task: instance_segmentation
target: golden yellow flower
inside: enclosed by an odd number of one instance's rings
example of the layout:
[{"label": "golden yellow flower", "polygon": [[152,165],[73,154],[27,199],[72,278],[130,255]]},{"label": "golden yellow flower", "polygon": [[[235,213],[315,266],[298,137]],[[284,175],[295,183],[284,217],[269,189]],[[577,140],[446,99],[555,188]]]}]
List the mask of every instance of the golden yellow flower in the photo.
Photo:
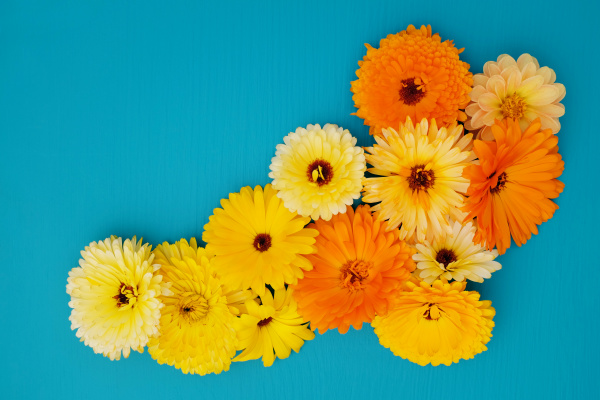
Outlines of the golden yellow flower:
[{"label": "golden yellow flower", "polygon": [[233,289],[242,289],[251,288],[259,295],[265,291],[265,284],[269,284],[275,289],[281,289],[286,284],[295,284],[299,278],[303,277],[303,271],[312,269],[312,265],[304,256],[315,251],[315,238],[318,234],[317,230],[304,228],[309,221],[310,217],[301,217],[287,209],[276,195],[276,191],[268,183],[263,191],[262,187],[256,186],[254,190],[249,187],[243,187],[240,193],[231,193],[229,198],[221,201],[222,208],[216,208],[204,228],[203,240],[207,243],[206,250],[216,255],[213,264],[224,284]]},{"label": "golden yellow flower", "polygon": [[137,241],[135,236],[130,240],[112,236],[103,241],[90,243],[81,253],[80,266],[72,269],[69,273],[67,292],[72,298],[68,305],[73,308],[70,318],[72,330],[78,329],[76,335],[88,346],[92,347],[95,353],[101,353],[113,360],[119,360],[122,354],[126,359],[132,350],[142,352],[150,337],[157,335],[161,309],[163,305],[158,298],[162,293],[169,293],[168,285],[162,282],[162,276],[157,273],[159,266],[152,263],[154,257],[151,253],[151,246],[147,244],[142,245],[142,240]]},{"label": "golden yellow flower", "polygon": [[303,321],[302,317],[298,314],[296,303],[292,296],[292,288],[275,290],[274,295],[267,290],[260,297],[262,304],[252,301],[246,301],[247,313],[240,316],[236,322],[236,328],[239,340],[238,350],[244,350],[233,361],[247,361],[261,358],[265,367],[271,366],[276,358],[285,359],[291,354],[291,350],[298,352],[306,340],[311,340],[316,336]]},{"label": "golden yellow flower", "polygon": [[381,344],[392,351],[396,355],[423,366],[430,363],[434,366],[442,364],[449,365],[463,359],[469,359],[486,350],[486,345],[492,336],[491,332],[494,326],[493,318],[496,312],[489,301],[479,301],[479,293],[472,291],[465,291],[466,282],[457,282],[447,283],[437,280],[431,286],[424,282],[409,282],[405,285],[406,290],[398,293],[395,307],[391,309],[387,315],[376,317],[372,323]]}]

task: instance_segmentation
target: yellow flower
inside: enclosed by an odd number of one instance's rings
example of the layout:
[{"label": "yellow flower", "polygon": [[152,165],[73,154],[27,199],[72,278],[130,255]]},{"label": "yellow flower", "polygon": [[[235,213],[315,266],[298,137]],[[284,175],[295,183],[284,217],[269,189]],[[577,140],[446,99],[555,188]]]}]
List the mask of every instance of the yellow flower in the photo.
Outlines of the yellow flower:
[{"label": "yellow flower", "polygon": [[547,67],[540,68],[538,60],[528,54],[522,54],[516,62],[511,56],[504,54],[498,57],[497,62],[489,61],[484,65],[483,74],[475,74],[474,79],[474,88],[471,94],[471,103],[465,110],[470,119],[465,123],[465,128],[470,131],[479,130],[477,137],[484,140],[493,141],[494,137],[491,131],[491,127],[495,120],[510,118],[518,120],[523,131],[537,118],[541,119],[542,129],[550,129],[556,134],[560,129],[560,124],[558,118],[564,115],[565,107],[560,102],[567,93],[563,84],[555,83],[556,77],[555,71]]},{"label": "yellow flower", "polygon": [[302,317],[297,312],[297,305],[292,296],[292,289],[276,289],[273,296],[267,289],[261,297],[262,305],[254,301],[245,302],[249,313],[242,314],[236,322],[236,328],[239,340],[238,350],[244,350],[233,361],[244,361],[262,358],[265,367],[271,366],[276,358],[285,359],[291,354],[291,350],[298,352],[306,340],[311,340],[316,336],[303,321]]},{"label": "yellow flower", "polygon": [[259,185],[253,190],[249,187],[243,187],[240,193],[231,193],[229,198],[221,201],[222,208],[216,208],[204,228],[203,240],[207,243],[206,250],[218,256],[212,261],[224,284],[233,289],[242,289],[251,288],[259,295],[265,291],[265,284],[269,284],[275,289],[281,289],[286,284],[295,284],[299,278],[303,278],[303,271],[312,269],[312,264],[303,256],[315,251],[314,241],[319,231],[304,228],[310,219],[290,212],[276,195],[276,191],[268,183],[264,190]]},{"label": "yellow flower", "polygon": [[479,244],[474,244],[473,240],[476,230],[471,220],[464,225],[456,221],[451,224],[452,234],[443,233],[435,238],[432,242],[426,241],[422,244],[415,245],[418,251],[413,257],[417,264],[417,269],[421,270],[418,277],[430,284],[440,277],[449,280],[463,281],[465,278],[477,282],[483,282],[484,278],[490,278],[492,272],[499,270],[502,266],[496,261],[492,261],[499,255],[497,250],[489,251]]},{"label": "yellow flower", "polygon": [[119,360],[122,354],[126,359],[132,350],[142,352],[150,337],[157,335],[160,316],[160,310],[163,306],[158,297],[163,293],[169,293],[168,285],[162,282],[162,276],[156,273],[160,266],[151,264],[154,257],[151,253],[151,246],[137,241],[135,235],[131,241],[113,236],[103,241],[90,243],[81,253],[80,266],[72,269],[69,273],[67,292],[72,298],[68,305],[73,308],[70,318],[72,330],[78,329],[76,335],[88,346],[92,347],[95,353],[101,353],[113,360]]},{"label": "yellow flower", "polygon": [[466,282],[457,282],[447,283],[437,280],[431,286],[424,282],[418,284],[411,282],[406,283],[406,290],[398,293],[395,306],[384,316],[377,316],[372,323],[381,344],[392,351],[396,355],[423,366],[430,363],[434,366],[442,364],[449,365],[462,359],[469,359],[486,350],[486,345],[492,336],[491,332],[494,326],[493,318],[496,312],[489,301],[479,301],[479,293],[472,291],[465,291]]},{"label": "yellow flower", "polygon": [[172,245],[165,242],[154,250],[156,262],[160,264],[165,281],[171,284],[171,294],[161,296],[161,300],[165,304],[160,321],[160,336],[151,339],[148,345],[150,355],[161,364],[173,365],[185,373],[199,374],[217,373],[228,370],[235,352],[237,342],[234,322],[238,309],[236,305],[254,297],[249,291],[241,291],[227,292],[211,265],[212,256],[203,247],[198,247],[194,237],[188,243],[184,238]]},{"label": "yellow flower", "polygon": [[310,216],[315,220],[319,219],[330,220],[333,215],[346,212],[346,205],[352,205],[354,199],[359,199],[364,173],[366,169],[364,154],[362,148],[355,146],[357,141],[349,131],[335,125],[327,124],[321,129],[320,125],[308,125],[306,129],[299,128],[284,138],[284,144],[277,145],[276,155],[272,160],[269,176],[273,179],[273,187],[288,209],[305,217]]},{"label": "yellow flower", "polygon": [[400,227],[400,239],[411,241],[421,242],[426,239],[430,240],[444,232],[451,234],[452,230],[447,220],[447,214],[456,220],[462,220],[466,214],[456,208],[462,206],[469,181],[462,177],[462,171],[473,159],[473,155],[468,151],[473,135],[463,135],[462,125],[438,128],[434,119],[429,123],[425,118],[415,126],[408,117],[406,123],[400,125],[400,130],[384,129],[381,136],[374,136],[377,144],[367,149],[366,161],[374,167],[367,171],[383,177],[365,178],[363,202],[381,202],[373,207],[379,220],[388,220],[388,231]]}]

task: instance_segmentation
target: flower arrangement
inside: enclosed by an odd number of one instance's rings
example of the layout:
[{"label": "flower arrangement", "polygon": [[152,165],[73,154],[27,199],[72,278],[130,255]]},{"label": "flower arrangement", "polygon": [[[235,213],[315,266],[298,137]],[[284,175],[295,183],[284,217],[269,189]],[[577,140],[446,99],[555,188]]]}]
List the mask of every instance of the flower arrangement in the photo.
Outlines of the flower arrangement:
[{"label": "flower arrangement", "polygon": [[[381,344],[398,356],[420,365],[450,365],[483,352],[492,336],[494,308],[475,291],[466,290],[467,280],[482,282],[502,267],[496,259],[514,243],[519,247],[538,232],[538,226],[551,218],[558,207],[554,202],[565,186],[558,180],[565,166],[558,149],[559,118],[564,114],[565,87],[557,82],[555,72],[526,53],[515,59],[506,54],[486,63],[481,74],[472,74],[452,41],[444,41],[427,26],[412,27],[381,40],[379,48],[369,46],[351,87],[358,117],[363,118],[376,142],[370,147],[359,147],[349,131],[332,124],[306,126],[288,134],[277,147],[269,169],[272,182],[264,186],[246,187],[222,200],[203,229],[204,248],[193,239],[161,244],[154,249],[142,240],[113,237],[85,246],[78,267],[72,269],[67,280],[72,329],[84,344],[114,361],[129,356],[131,350],[143,352],[145,347],[158,363],[171,365],[187,374],[217,374],[229,370],[231,363],[259,359],[267,367],[297,351],[318,332],[336,329],[342,334],[370,323]],[[353,205],[360,197],[365,204]]]}]

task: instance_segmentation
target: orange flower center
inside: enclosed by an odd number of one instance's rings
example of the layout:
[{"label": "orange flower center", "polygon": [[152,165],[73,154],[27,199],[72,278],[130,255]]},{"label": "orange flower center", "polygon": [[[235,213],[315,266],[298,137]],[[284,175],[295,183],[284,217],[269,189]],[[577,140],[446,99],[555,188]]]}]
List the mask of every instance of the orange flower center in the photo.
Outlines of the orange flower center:
[{"label": "orange flower center", "polygon": [[368,278],[371,265],[372,264],[361,260],[355,260],[353,261],[348,261],[340,270],[340,287],[347,288],[352,292],[363,289],[364,285],[363,280]]},{"label": "orange flower center", "polygon": [[441,316],[441,311],[437,304],[429,303],[428,302],[427,307],[427,308],[423,315],[424,318],[428,320],[436,320],[440,318]]},{"label": "orange flower center", "polygon": [[453,250],[445,249],[446,248],[439,250],[436,256],[436,261],[443,265],[445,267],[449,264],[457,260],[457,257]]},{"label": "orange flower center", "polygon": [[505,188],[507,180],[507,176],[506,172],[502,172],[498,177],[497,185],[493,188],[490,190],[492,194],[496,194],[500,192],[501,190]]},{"label": "orange flower center", "polygon": [[317,159],[311,163],[308,167],[307,172],[308,180],[312,183],[316,183],[319,187],[327,184],[332,180],[333,176],[333,169],[330,163],[322,159]]},{"label": "orange flower center", "polygon": [[201,319],[207,315],[209,310],[209,306],[207,300],[201,295],[193,293],[189,293],[183,297],[179,301],[179,306],[180,314],[183,318],[189,322],[197,321]]},{"label": "orange flower center", "polygon": [[424,86],[419,78],[409,78],[401,81],[401,87],[399,91],[400,100],[406,105],[413,106],[419,103],[425,95]]},{"label": "orange flower center", "polygon": [[426,190],[432,187],[435,181],[435,176],[432,170],[425,170],[424,168],[425,166],[421,164],[416,166],[412,168],[410,176],[408,178],[408,182],[409,186],[412,191]]},{"label": "orange flower center", "polygon": [[262,233],[256,236],[254,240],[253,244],[256,250],[260,251],[258,252],[263,252],[267,250],[271,247],[272,243],[270,234]]},{"label": "orange flower center", "polygon": [[526,108],[526,104],[522,97],[515,93],[506,97],[503,102],[501,106],[501,111],[504,117],[506,118],[521,119],[524,115]]},{"label": "orange flower center", "polygon": [[117,300],[117,307],[121,307],[129,304],[131,299],[136,299],[137,295],[134,290],[132,286],[121,283],[118,294],[112,297]]},{"label": "orange flower center", "polygon": [[256,324],[260,327],[262,327],[268,325],[272,320],[273,319],[272,317],[268,317],[268,318],[261,320]]}]

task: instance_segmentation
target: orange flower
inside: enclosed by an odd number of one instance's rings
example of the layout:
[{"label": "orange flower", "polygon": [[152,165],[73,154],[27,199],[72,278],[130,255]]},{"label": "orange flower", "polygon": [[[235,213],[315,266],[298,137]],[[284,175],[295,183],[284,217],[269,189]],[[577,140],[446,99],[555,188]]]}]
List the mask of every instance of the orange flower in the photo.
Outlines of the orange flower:
[{"label": "orange flower", "polygon": [[363,60],[358,63],[360,67],[356,73],[358,80],[352,82],[351,90],[354,94],[353,99],[358,110],[356,115],[365,120],[365,124],[371,126],[370,134],[380,134],[381,130],[391,127],[396,128],[410,116],[412,120],[419,121],[423,118],[435,118],[440,126],[448,125],[456,120],[463,121],[467,118],[463,110],[470,101],[469,95],[473,82],[473,76],[469,69],[469,65],[459,59],[459,54],[464,50],[455,47],[452,41],[442,42],[439,34],[432,35],[431,26],[422,26],[418,30],[412,24],[406,30],[381,40],[379,50],[366,44],[367,53]]},{"label": "orange flower", "polygon": [[319,230],[319,235],[316,239],[317,253],[306,256],[314,266],[313,270],[305,272],[304,278],[300,279],[294,289],[294,296],[298,304],[298,311],[305,321],[310,321],[312,329],[323,333],[329,329],[338,328],[339,333],[346,333],[351,325],[356,329],[360,329],[363,322],[371,322],[376,314],[384,314],[387,310],[391,294],[400,288],[402,284],[410,278],[410,274],[415,268],[415,264],[411,258],[414,252],[409,246],[399,239],[396,231],[386,232],[386,222],[377,221],[372,215],[369,205],[360,205],[355,211],[348,205],[346,213],[334,215],[330,221],[319,220],[308,226]]},{"label": "orange flower", "polygon": [[468,198],[463,210],[469,212],[467,219],[477,217],[478,230],[474,238],[475,243],[486,244],[490,251],[496,246],[502,255],[510,245],[511,237],[518,246],[530,239],[532,233],[538,234],[537,226],[551,218],[558,207],[551,199],[557,198],[564,188],[564,184],[556,179],[563,173],[564,163],[558,151],[558,139],[550,129],[541,130],[541,123],[539,118],[533,121],[523,133],[517,120],[509,119],[497,122],[492,127],[492,133],[496,141],[474,141],[474,151],[480,161],[479,165],[469,165],[463,171],[463,176],[471,181],[467,192]]}]

